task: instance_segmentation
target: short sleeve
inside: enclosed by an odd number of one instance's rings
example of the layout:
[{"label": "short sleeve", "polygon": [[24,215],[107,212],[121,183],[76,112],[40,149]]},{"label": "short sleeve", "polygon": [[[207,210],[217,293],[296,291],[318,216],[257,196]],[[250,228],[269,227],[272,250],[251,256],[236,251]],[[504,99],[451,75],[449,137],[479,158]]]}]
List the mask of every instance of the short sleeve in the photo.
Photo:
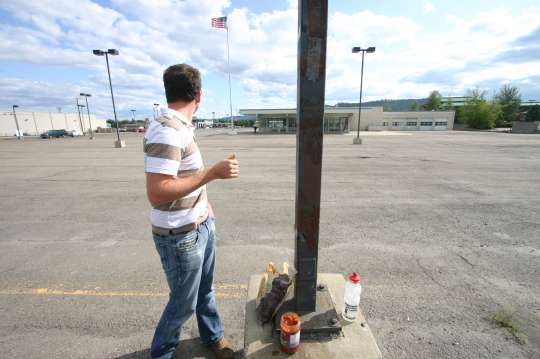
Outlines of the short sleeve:
[{"label": "short sleeve", "polygon": [[177,175],[180,165],[183,142],[182,136],[178,130],[154,122],[149,126],[148,130],[145,134],[144,148],[145,156],[145,172],[172,175]]}]

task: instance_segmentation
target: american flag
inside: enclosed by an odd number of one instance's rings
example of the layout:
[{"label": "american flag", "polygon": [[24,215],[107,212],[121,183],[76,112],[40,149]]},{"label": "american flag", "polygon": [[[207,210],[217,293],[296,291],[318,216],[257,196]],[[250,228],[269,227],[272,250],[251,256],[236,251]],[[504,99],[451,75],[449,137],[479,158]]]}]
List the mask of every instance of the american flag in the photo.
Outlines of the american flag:
[{"label": "american flag", "polygon": [[212,18],[212,27],[217,28],[227,28],[227,16],[223,17]]}]

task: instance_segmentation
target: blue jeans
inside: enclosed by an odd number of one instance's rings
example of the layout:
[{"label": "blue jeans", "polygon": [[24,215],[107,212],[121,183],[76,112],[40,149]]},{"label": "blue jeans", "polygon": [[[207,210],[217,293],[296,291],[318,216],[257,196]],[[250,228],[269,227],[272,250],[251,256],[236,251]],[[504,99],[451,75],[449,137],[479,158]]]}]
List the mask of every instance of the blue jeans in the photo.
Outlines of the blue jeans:
[{"label": "blue jeans", "polygon": [[184,234],[163,236],[154,234],[153,238],[162,263],[170,290],[169,299],[157,327],[152,341],[151,350],[151,358],[168,359],[173,357],[175,349],[179,342],[181,326],[195,313],[197,319],[200,336],[204,345],[209,346],[221,340],[223,333],[221,322],[217,312],[213,282],[213,276],[215,261],[215,224],[213,219],[209,218],[195,230]]}]

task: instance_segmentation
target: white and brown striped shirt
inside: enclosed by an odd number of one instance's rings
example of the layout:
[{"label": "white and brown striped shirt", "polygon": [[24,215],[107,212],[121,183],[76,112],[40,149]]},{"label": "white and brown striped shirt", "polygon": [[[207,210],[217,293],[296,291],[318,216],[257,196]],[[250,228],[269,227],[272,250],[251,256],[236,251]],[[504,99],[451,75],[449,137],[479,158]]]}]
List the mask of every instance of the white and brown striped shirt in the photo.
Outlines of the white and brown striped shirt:
[{"label": "white and brown striped shirt", "polygon": [[[195,127],[180,112],[167,108],[162,108],[159,118],[150,122],[144,137],[145,172],[163,174],[181,177],[188,176],[203,169],[202,157],[195,141],[194,131]],[[206,193],[206,186],[202,186],[186,196],[169,203],[156,206],[151,209],[150,219],[153,226],[169,229],[176,228],[184,228],[189,231],[208,217],[208,209]]]}]

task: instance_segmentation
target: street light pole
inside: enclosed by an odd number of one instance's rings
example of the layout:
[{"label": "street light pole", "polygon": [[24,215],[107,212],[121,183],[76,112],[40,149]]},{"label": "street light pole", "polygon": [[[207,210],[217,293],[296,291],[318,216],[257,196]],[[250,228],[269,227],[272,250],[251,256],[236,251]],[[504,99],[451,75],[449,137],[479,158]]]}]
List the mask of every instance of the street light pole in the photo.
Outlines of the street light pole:
[{"label": "street light pole", "polygon": [[158,113],[158,108],[159,104],[157,103],[152,104],[154,105],[153,109],[154,115],[154,120],[156,120],[159,114]]},{"label": "street light pole", "polygon": [[371,53],[375,52],[375,47],[369,47],[365,49],[363,49],[359,47],[353,47],[351,52],[355,53],[362,52],[361,69],[360,91],[359,98],[358,123],[357,130],[357,137],[353,140],[353,144],[361,144],[362,142],[361,138],[359,137],[361,118],[362,95],[363,87],[363,76],[364,62],[364,58],[365,52]]},{"label": "street light pole", "polygon": [[80,123],[81,131],[85,137],[85,131],[83,126],[82,119],[80,111],[80,107],[84,105],[80,105],[78,101],[78,98],[76,98],[76,103],[78,114],[79,119]]},{"label": "street light pole", "polygon": [[86,105],[88,117],[90,129],[90,139],[94,139],[93,132],[90,115],[88,101],[88,97],[91,97],[91,94],[81,93],[80,94],[80,95],[85,97],[86,103]]},{"label": "street light pole", "polygon": [[17,136],[18,140],[21,140],[22,138],[20,129],[18,121],[16,114],[15,108],[17,108],[20,106],[16,105],[12,105],[13,110],[13,114],[17,130]]},{"label": "street light pole", "polygon": [[117,136],[117,140],[114,147],[120,148],[125,147],[125,143],[120,140],[119,129],[119,125],[116,112],[112,83],[110,72],[110,68],[109,64],[108,55],[119,55],[119,51],[115,49],[108,49],[107,51],[99,50],[93,50],[93,54],[98,56],[102,56],[104,55],[106,59],[107,69],[109,81],[111,96],[116,127]]},{"label": "street light pole", "polygon": [[106,61],[108,74],[110,89],[114,115],[115,119],[117,136],[118,144],[121,148],[121,142],[119,134],[119,125],[116,112],[114,97],[113,93],[112,82],[110,73],[110,69],[108,57],[108,52],[105,52]]},{"label": "street light pole", "polygon": [[35,112],[32,112],[32,115],[35,128],[36,132],[36,136],[39,136],[40,135],[39,132],[36,121],[35,116]]},{"label": "street light pole", "polygon": [[361,141],[359,136],[361,119],[361,106],[362,102],[363,82],[363,75],[364,63],[364,59],[365,51],[362,51],[361,71],[360,91],[359,96],[359,103],[358,120],[357,137],[357,141]]}]

